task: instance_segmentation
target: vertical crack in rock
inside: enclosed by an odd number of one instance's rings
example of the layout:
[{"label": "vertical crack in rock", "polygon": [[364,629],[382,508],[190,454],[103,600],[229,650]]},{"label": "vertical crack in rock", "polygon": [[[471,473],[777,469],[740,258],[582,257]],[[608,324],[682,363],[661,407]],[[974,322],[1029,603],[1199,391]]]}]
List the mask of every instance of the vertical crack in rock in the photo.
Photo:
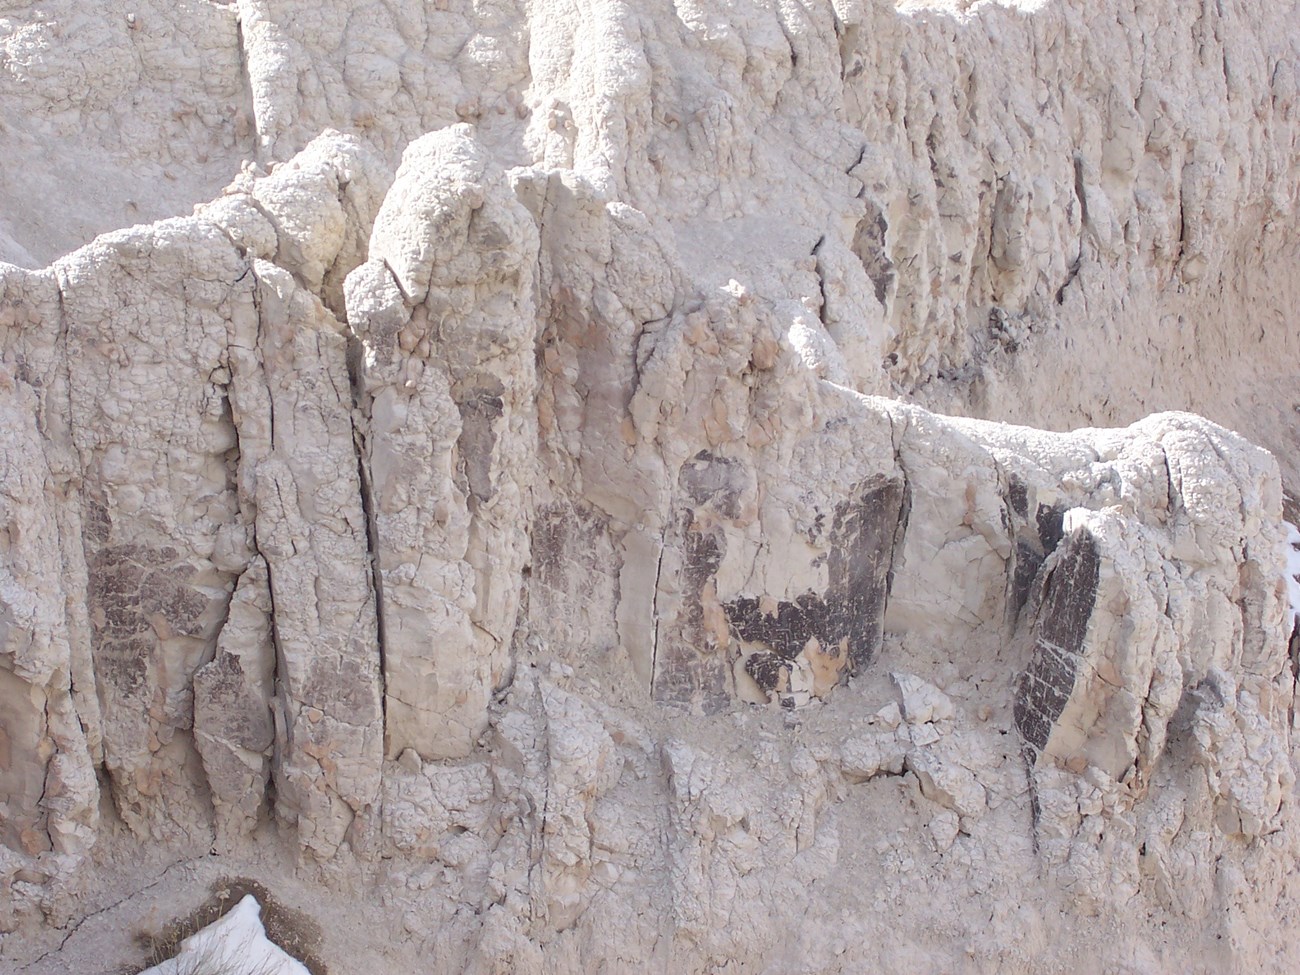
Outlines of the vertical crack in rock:
[{"label": "vertical crack in rock", "polygon": [[[256,510],[248,510],[237,486],[243,453],[230,395],[233,375],[228,344],[222,362],[208,375],[214,391],[222,398],[222,419],[229,424],[233,441],[225,459],[231,478],[230,488],[239,506],[233,518],[247,527],[251,558],[233,582],[231,595],[218,626],[211,655],[197,667],[191,680],[194,705],[193,733],[213,807],[215,847],[223,852],[233,849],[240,838],[254,830],[265,806],[275,804],[271,789],[275,721],[272,712],[276,684],[278,652],[273,599],[267,565],[256,543]],[[251,295],[256,296],[256,280],[251,261],[235,282],[236,286],[252,276]],[[224,370],[225,383],[216,382],[216,376]]]},{"label": "vertical crack in rock", "polygon": [[1162,463],[1166,476],[1167,506],[1166,517],[1172,518],[1177,508],[1181,507],[1181,501],[1175,483],[1172,466],[1169,461],[1168,452],[1163,443],[1157,442],[1160,449]]},{"label": "vertical crack in rock", "polygon": [[[1296,623],[1292,629],[1288,644],[1288,655],[1293,683],[1300,683],[1300,623]],[[1290,726],[1294,727],[1295,711],[1295,695],[1293,695],[1288,706],[1288,718]]]},{"label": "vertical crack in rock", "polygon": [[[268,562],[267,581],[268,614],[273,663],[271,681],[272,696],[270,701],[273,736],[271,751],[271,773],[267,785],[267,801],[272,810],[280,810],[282,798],[279,792],[284,768],[295,749],[293,737],[293,725],[290,719],[288,703],[286,699],[290,674],[279,623],[273,578]],[[253,536],[253,547],[260,552],[254,531]]]},{"label": "vertical crack in rock", "polygon": [[[1084,161],[1082,155],[1075,153],[1073,161],[1074,183],[1074,193],[1080,207],[1080,220],[1081,230],[1087,228],[1090,223],[1090,214],[1087,199],[1087,190],[1084,172]],[[1081,234],[1080,243],[1080,258],[1082,258],[1083,249],[1082,245],[1083,241]]]},{"label": "vertical crack in rock", "polygon": [[365,520],[367,554],[375,599],[379,688],[381,713],[386,737],[388,725],[388,694],[387,681],[385,595],[379,553],[379,537],[371,479],[365,460],[365,433],[357,419],[368,415],[364,382],[361,372],[364,346],[361,340],[349,331],[346,356],[349,380],[352,396],[352,434],[360,491],[360,499]]},{"label": "vertical crack in rock", "polygon": [[537,446],[534,275],[539,247],[535,223],[469,125],[452,125],[408,144],[398,174],[375,220],[367,261],[349,274],[346,303],[350,325],[365,341],[367,354],[357,375],[366,392],[365,465],[370,476],[374,537],[371,543],[384,580],[388,758],[411,747],[426,761],[466,756],[487,726],[489,702],[510,668],[511,630],[518,608],[529,537],[527,507]]},{"label": "vertical crack in rock", "polygon": [[249,63],[249,53],[247,39],[245,35],[242,11],[236,9],[234,19],[238,59],[238,66],[252,129],[254,161],[259,164],[265,163],[265,157],[261,136],[261,126],[257,110],[257,101],[255,97]]},{"label": "vertical crack in rock", "polygon": [[[64,291],[65,285],[63,269],[56,269],[53,278],[58,319],[57,334],[54,345],[58,367],[62,373],[64,401],[63,407],[70,422],[73,410],[71,393],[72,385],[71,367],[68,349],[69,327],[69,319],[66,312]],[[51,432],[46,425],[47,421],[43,410],[38,412],[38,421],[41,425],[42,432],[49,436]]]},{"label": "vertical crack in rock", "polygon": [[[262,282],[252,261],[249,261],[249,268],[253,278],[252,289],[252,298],[255,314],[256,324],[255,343],[259,350],[264,349],[265,337],[264,333],[265,313],[263,307],[261,288]],[[276,447],[276,402],[269,385],[266,383],[266,405],[269,440],[269,448],[272,452]]]},{"label": "vertical crack in rock", "polygon": [[[244,639],[232,631],[223,650],[238,660],[246,689],[235,694],[233,661],[225,661],[206,678],[217,697],[239,697],[250,711],[257,711],[247,675],[254,668],[274,690],[265,701],[271,712],[271,730],[264,721],[231,731],[253,744],[270,735],[272,784],[267,789],[277,817],[294,828],[304,851],[319,859],[330,859],[349,838],[361,839],[379,791],[383,724],[376,644],[376,605],[360,479],[356,474],[354,396],[348,374],[346,330],[313,294],[305,292],[286,269],[256,260],[248,300],[234,310],[230,349],[232,406],[239,436],[239,502],[247,514],[252,560],[236,596]],[[224,776],[228,833],[243,830],[250,818],[235,796],[233,775]],[[253,764],[257,748],[230,749],[213,740],[214,762],[243,757]],[[259,656],[250,649],[261,638],[266,649]],[[220,731],[224,720],[217,715],[212,726]]]},{"label": "vertical crack in rock", "polygon": [[631,357],[632,376],[627,388],[626,402],[629,406],[636,398],[641,389],[644,370],[655,350],[660,331],[668,322],[667,317],[639,322],[633,343],[633,353]]},{"label": "vertical crack in rock", "polygon": [[[88,614],[86,589],[80,594],[83,602],[78,612],[83,639],[71,641],[70,689],[79,720],[85,729],[93,766],[104,764],[103,725],[99,679],[91,646],[91,628]],[[66,531],[60,525],[60,547],[66,567],[70,555],[80,563],[78,572],[64,572],[66,583],[76,577],[88,589],[89,581],[86,571],[86,499],[73,444],[67,443],[67,449],[75,455],[69,458],[66,475],[76,481],[67,488],[76,500],[71,517],[74,522]],[[63,423],[70,424],[73,413],[71,366],[68,353],[69,321],[65,306],[64,271],[59,268],[52,277],[54,287],[58,320],[54,349],[56,367],[61,373]],[[64,439],[66,434],[52,431],[45,409],[40,409],[37,416],[38,428],[52,443]],[[107,512],[101,507],[93,513],[100,517],[96,521],[106,522]],[[102,523],[95,526],[107,537],[107,523]]]},{"label": "vertical crack in rock", "polygon": [[1069,266],[1066,278],[1058,287],[1055,293],[1055,301],[1058,306],[1064,305],[1066,292],[1075,281],[1081,269],[1085,254],[1084,236],[1089,225],[1090,217],[1087,202],[1087,192],[1082,157],[1076,154],[1073,162],[1074,180],[1073,188],[1075,198],[1080,208],[1080,230],[1078,242],[1078,253],[1074,261]]},{"label": "vertical crack in rock", "polygon": [[815,273],[817,277],[820,300],[818,311],[818,316],[824,328],[830,331],[830,325],[828,321],[828,303],[826,285],[826,270],[823,264],[820,251],[826,239],[825,233],[818,238],[811,252],[814,263]]},{"label": "vertical crack in rock", "polygon": [[[285,695],[292,697],[293,693],[290,670],[287,664],[284,646],[280,630],[281,615],[277,608],[277,602],[275,592],[275,574],[268,559],[267,581],[266,579],[269,610],[270,635],[274,659],[272,678],[275,695],[273,709],[279,719],[283,721],[283,710],[285,706]],[[258,538],[255,522],[251,534],[252,547],[259,557],[264,557]],[[291,732],[287,730],[284,736],[277,736],[277,744],[284,739],[291,746]]]},{"label": "vertical crack in rock", "polygon": [[1180,185],[1179,189],[1178,212],[1178,227],[1177,248],[1173,259],[1173,263],[1175,267],[1180,263],[1185,251],[1188,232],[1188,225],[1185,198]]},{"label": "vertical crack in rock", "polygon": [[[96,765],[103,773],[103,779],[114,806],[120,812],[121,774],[109,760],[110,756],[108,737],[103,726],[105,705],[110,707],[114,690],[98,661],[98,633],[94,623],[94,591],[97,584],[92,553],[92,544],[108,542],[109,521],[107,504],[96,504],[96,498],[87,497],[87,486],[83,480],[77,492],[82,508],[82,556],[87,568],[85,600],[91,627],[88,665],[94,684],[94,697],[99,706],[100,739]],[[72,355],[70,351],[70,332],[72,328],[65,293],[68,286],[65,269],[56,268],[53,277],[59,317],[59,332],[55,340],[55,355],[62,377],[66,423],[72,425],[74,415]],[[87,464],[74,440],[69,446],[78,454],[78,468],[85,472]],[[43,410],[39,420],[49,422]]]},{"label": "vertical crack in rock", "polygon": [[651,607],[651,623],[652,627],[649,693],[653,700],[658,661],[658,652],[660,632],[659,602],[659,589],[666,546],[666,536],[661,536],[659,540],[658,551]]},{"label": "vertical crack in rock", "polygon": [[1065,538],[1059,554],[1046,570],[1047,576],[1043,583],[1043,594],[1034,625],[1034,648],[1031,662],[1019,681],[1013,713],[1015,727],[1035,757],[1045,749],[1056,723],[1072,694],[1097,593],[1100,568],[1100,555],[1096,541],[1088,530],[1079,527]]},{"label": "vertical crack in rock", "polygon": [[[1034,579],[1042,563],[1042,555],[1028,539],[1022,538],[1022,526],[1028,525],[1028,487],[1015,473],[1007,473],[1004,488],[1004,507],[1003,516],[1011,545],[1011,557],[1008,563],[1008,615],[1012,623],[1017,618],[1028,597]],[[1003,474],[1002,466],[998,465],[999,475]]]},{"label": "vertical crack in rock", "polygon": [[[45,850],[55,850],[55,835],[52,828],[51,817],[47,804],[47,797],[49,790],[50,780],[54,771],[53,762],[55,757],[51,755],[51,761],[47,763],[41,780],[40,793],[34,805],[34,813],[38,817],[36,821],[44,835]],[[42,705],[42,728],[47,732],[51,728],[49,691],[46,691]]]},{"label": "vertical crack in rock", "polygon": [[[857,156],[853,163],[845,170],[845,174],[851,176],[854,174],[854,170],[858,168],[866,158],[869,147],[866,143],[860,146]],[[865,187],[859,190],[858,196],[860,197]],[[857,28],[852,28],[855,32]]]},{"label": "vertical crack in rock", "polygon": [[890,413],[888,419],[890,430],[891,445],[895,465],[901,476],[902,494],[898,524],[895,534],[888,576],[889,589],[892,591],[894,577],[905,550],[904,541],[911,515],[912,499],[912,475],[908,467],[902,448],[902,441],[906,434],[908,425],[905,421],[902,432],[897,429],[894,416]]},{"label": "vertical crack in rock", "polygon": [[257,554],[237,582],[213,658],[195,672],[193,679],[195,743],[203,764],[213,805],[217,849],[226,852],[255,828],[265,807],[275,808],[271,774],[276,738],[272,701],[277,673],[277,643],[266,562]]}]

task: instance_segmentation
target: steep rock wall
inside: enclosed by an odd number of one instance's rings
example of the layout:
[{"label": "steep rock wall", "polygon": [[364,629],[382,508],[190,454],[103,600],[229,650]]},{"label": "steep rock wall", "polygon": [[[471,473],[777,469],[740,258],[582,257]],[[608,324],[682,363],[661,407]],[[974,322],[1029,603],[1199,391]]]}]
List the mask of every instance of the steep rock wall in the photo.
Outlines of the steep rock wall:
[{"label": "steep rock wall", "polygon": [[[1295,11],[1155,5],[739,5],[388,4],[367,13],[273,1],[132,15],[225,25],[246,74],[254,126],[225,193],[188,216],[105,234],[41,270],[0,266],[4,451],[0,685],[4,956],[36,972],[131,955],[107,927],[166,897],[170,912],[234,875],[256,874],[334,924],[320,951],[333,965],[414,970],[431,951],[448,970],[762,970],[1077,970],[1083,956],[1123,970],[1255,971],[1291,964],[1294,673],[1279,523],[1295,428],[1285,390],[1298,362],[1287,267],[1295,255]],[[1164,412],[1121,429],[1055,433],[930,413],[924,406],[1054,426],[1188,406],[1230,423],[1277,455],[1194,415]],[[4,21],[11,40],[54,30],[52,8]],[[23,88],[3,96],[13,112],[42,97]],[[164,85],[169,61],[140,61]]]}]

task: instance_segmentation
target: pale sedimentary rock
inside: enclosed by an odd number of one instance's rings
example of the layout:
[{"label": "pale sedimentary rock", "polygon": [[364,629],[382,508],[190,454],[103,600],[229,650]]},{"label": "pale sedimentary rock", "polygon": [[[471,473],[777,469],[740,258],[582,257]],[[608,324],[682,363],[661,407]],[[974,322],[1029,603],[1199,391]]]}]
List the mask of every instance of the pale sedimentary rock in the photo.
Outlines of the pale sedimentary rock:
[{"label": "pale sedimentary rock", "polygon": [[226,847],[254,829],[266,795],[275,735],[270,699],[274,688],[275,652],[272,624],[273,609],[265,560],[255,556],[237,583],[213,659],[194,672],[195,744],[201,756],[212,799],[217,840]]},{"label": "pale sedimentary rock", "polygon": [[[14,8],[0,22],[7,66],[0,105],[17,161],[0,180],[0,257],[0,304],[0,926],[23,929],[0,953],[36,972],[134,962],[101,924],[158,896],[176,913],[201,883],[254,874],[327,922],[320,953],[340,969],[428,964],[472,972],[614,970],[1071,971],[1083,956],[1119,970],[1286,971],[1297,963],[1285,921],[1297,908],[1293,634],[1280,519],[1298,480],[1294,429],[1297,90],[1300,55],[1290,10],[1159,3],[621,3],[407,2],[364,6],[252,0],[232,5]],[[41,148],[79,179],[117,172],[75,222],[71,195],[44,208],[22,163]],[[144,109],[128,120],[61,38],[81,30],[110,48]],[[136,883],[125,865],[148,856],[186,866]],[[130,204],[149,181],[168,180],[145,209]]]},{"label": "pale sedimentary rock", "polygon": [[97,791],[88,736],[78,718],[71,682],[85,675],[74,663],[68,607],[61,597],[60,573],[64,570],[60,490],[47,462],[35,420],[37,402],[30,389],[7,371],[0,371],[0,395],[3,399],[2,490],[0,494],[0,521],[7,544],[0,580],[0,708],[6,716],[0,729],[0,807],[4,845],[34,857],[45,851],[84,855],[93,843],[98,821]]},{"label": "pale sedimentary rock", "polygon": [[230,410],[238,437],[240,509],[251,513],[250,538],[267,569],[275,654],[276,788],[277,813],[296,823],[304,844],[319,856],[333,855],[357,815],[371,816],[377,799],[383,731],[377,647],[378,624],[347,361],[347,339],[337,321],[314,295],[298,287],[285,269],[253,261],[251,300],[233,320],[230,341]]},{"label": "pale sedimentary rock", "polygon": [[349,319],[360,341],[359,385],[369,423],[365,457],[383,607],[382,630],[389,758],[411,747],[427,759],[465,756],[486,726],[486,706],[492,691],[506,681],[529,524],[526,506],[536,455],[533,277],[537,246],[535,225],[466,126],[457,126],[412,143],[375,223],[368,262],[349,278]]}]

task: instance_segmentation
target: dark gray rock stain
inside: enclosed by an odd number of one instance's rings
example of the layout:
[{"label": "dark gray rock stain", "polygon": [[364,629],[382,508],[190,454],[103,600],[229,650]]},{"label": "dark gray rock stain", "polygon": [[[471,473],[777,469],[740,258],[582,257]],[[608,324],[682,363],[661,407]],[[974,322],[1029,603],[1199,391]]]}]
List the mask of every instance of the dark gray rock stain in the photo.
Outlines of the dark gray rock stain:
[{"label": "dark gray rock stain", "polygon": [[97,676],[125,692],[141,692],[148,681],[152,654],[161,634],[194,637],[204,637],[207,627],[205,616],[211,599],[186,583],[195,574],[192,566],[178,561],[179,553],[170,547],[156,548],[127,544],[103,547],[88,560],[89,605]]},{"label": "dark gray rock stain", "polygon": [[106,496],[101,487],[87,486],[84,491],[83,528],[86,539],[98,545],[107,544],[111,530],[111,519],[108,509]]},{"label": "dark gray rock stain", "polygon": [[503,388],[499,382],[485,376],[487,384],[457,396],[457,405],[461,416],[462,428],[457,444],[462,476],[467,493],[475,500],[481,503],[489,501],[495,493],[491,472],[493,453],[497,439],[495,424],[504,414]]},{"label": "dark gray rock stain", "polygon": [[1035,755],[1043,750],[1074,689],[1078,668],[1097,594],[1100,566],[1100,555],[1094,536],[1080,527],[1063,540],[1063,547],[1046,580],[1034,625],[1034,649],[1030,663],[1018,684],[1013,714],[1016,729]]},{"label": "dark gray rock stain", "polygon": [[256,753],[269,752],[274,736],[272,715],[254,683],[255,675],[246,674],[239,656],[220,651],[214,659],[196,671],[193,683],[196,712],[203,713],[203,729],[216,738]]},{"label": "dark gray rock stain", "polygon": [[[565,501],[540,505],[535,514],[531,536],[531,565],[525,567],[528,632],[554,647],[574,648],[582,644],[590,654],[609,653],[619,646],[616,608],[618,604],[622,555],[613,543],[608,516],[590,505]],[[575,614],[575,600],[582,606]]]},{"label": "dark gray rock stain", "polygon": [[740,515],[740,499],[747,482],[746,470],[739,461],[715,455],[707,450],[699,452],[683,466],[678,483],[696,506],[708,505],[726,518],[734,519]]},{"label": "dark gray rock stain", "polygon": [[1031,520],[1029,513],[1031,496],[1028,487],[1022,479],[1013,473],[1009,478],[1006,499],[1012,522],[1007,528],[1012,537],[1014,546],[1014,560],[1010,583],[1008,615],[1013,622],[1026,605],[1041,567],[1060,542],[1065,508],[1059,505],[1053,506],[1038,504]]},{"label": "dark gray rock stain", "polygon": [[857,226],[851,248],[860,260],[866,273],[873,283],[877,300],[884,306],[896,275],[895,266],[888,253],[887,240],[888,223],[882,210],[870,200],[866,200],[866,214]]},{"label": "dark gray rock stain", "polygon": [[678,526],[683,552],[683,562],[680,581],[683,609],[676,619],[661,621],[652,687],[652,698],[659,702],[687,705],[706,714],[721,711],[729,702],[726,658],[718,645],[717,635],[706,626],[705,602],[716,604],[715,577],[725,551],[725,543],[720,530],[701,531],[694,528],[692,512],[686,510],[680,513]]},{"label": "dark gray rock stain", "polygon": [[1063,536],[1063,520],[1065,512],[1064,505],[1049,506],[1039,505],[1036,512],[1036,522],[1038,530],[1038,536],[1045,551],[1049,553],[1055,550]]},{"label": "dark gray rock stain", "polygon": [[835,505],[826,556],[829,585],[825,594],[805,593],[792,600],[775,600],[775,611],[763,611],[774,601],[745,595],[723,605],[733,639],[762,646],[746,660],[746,671],[768,695],[781,695],[788,681],[789,663],[815,640],[814,650],[821,654],[823,667],[834,672],[831,683],[840,683],[866,667],[881,645],[885,607],[892,582],[893,561],[901,546],[911,503],[903,479],[876,475],[858,484],[851,498]]}]

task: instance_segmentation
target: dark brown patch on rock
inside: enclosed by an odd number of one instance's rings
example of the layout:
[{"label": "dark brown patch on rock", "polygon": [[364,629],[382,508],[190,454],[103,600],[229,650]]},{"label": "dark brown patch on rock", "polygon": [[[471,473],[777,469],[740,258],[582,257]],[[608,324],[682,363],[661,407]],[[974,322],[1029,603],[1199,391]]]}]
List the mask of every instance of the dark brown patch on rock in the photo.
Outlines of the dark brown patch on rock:
[{"label": "dark brown patch on rock", "polygon": [[86,488],[84,496],[83,525],[84,534],[89,541],[102,545],[108,542],[111,530],[111,518],[108,510],[106,496],[102,488],[95,486]]},{"label": "dark brown patch on rock", "polygon": [[1013,473],[1009,477],[1007,496],[1007,501],[1015,515],[1021,519],[1028,519],[1028,487],[1021,477]]},{"label": "dark brown patch on rock", "polygon": [[726,518],[737,518],[740,512],[740,500],[747,482],[747,475],[744,467],[739,461],[718,456],[703,449],[682,467],[678,483],[697,506],[708,505]]},{"label": "dark brown patch on rock", "polygon": [[196,671],[193,681],[196,713],[203,714],[203,730],[217,738],[253,752],[263,752],[271,747],[274,737],[273,723],[271,713],[254,682],[254,675],[245,674],[240,657],[220,651],[214,659]]},{"label": "dark brown patch on rock", "polygon": [[1293,627],[1288,646],[1288,656],[1290,661],[1293,680],[1300,681],[1300,624]]},{"label": "dark brown patch on rock", "polygon": [[1011,610],[1013,619],[1017,616],[1026,603],[1032,591],[1032,586],[1045,559],[1045,555],[1039,545],[1023,538],[1017,538],[1015,544],[1015,560],[1011,588]]},{"label": "dark brown patch on rock", "polygon": [[824,595],[809,592],[790,600],[775,600],[775,610],[763,611],[774,602],[744,595],[724,605],[732,636],[748,644],[761,644],[764,649],[746,662],[746,670],[768,694],[779,693],[788,670],[767,655],[791,661],[814,640],[819,648],[844,650],[838,681],[864,670],[881,645],[886,603],[891,586],[894,559],[901,546],[911,506],[904,480],[877,475],[860,482],[851,498],[835,506],[827,552],[828,588]]},{"label": "dark brown patch on rock", "polygon": [[1097,594],[1100,568],[1100,555],[1094,536],[1081,527],[1064,539],[1062,550],[1043,584],[1043,592],[1034,624],[1034,649],[1031,662],[1019,681],[1013,713],[1017,731],[1036,754],[1043,750],[1074,689],[1078,668]]},{"label": "dark brown patch on rock", "polygon": [[1282,512],[1284,520],[1294,525],[1300,525],[1300,496],[1293,492],[1288,485],[1284,483],[1283,488]]},{"label": "dark brown patch on rock", "polygon": [[743,641],[764,644],[774,653],[785,659],[794,659],[812,636],[820,641],[829,640],[827,625],[835,614],[820,595],[808,592],[791,601],[779,601],[774,613],[764,613],[757,598],[741,597],[724,605],[733,634]]},{"label": "dark brown patch on rock", "polygon": [[655,701],[685,705],[698,712],[714,713],[728,706],[731,678],[726,650],[728,639],[725,616],[717,597],[715,576],[725,553],[725,536],[718,522],[739,517],[743,494],[750,477],[742,462],[702,449],[683,465],[678,475],[678,489],[694,506],[680,508],[664,538],[664,549],[681,552],[681,567],[676,589],[681,593],[677,614],[661,616],[657,601],[660,580],[656,580],[656,616],[650,693]]},{"label": "dark brown patch on rock", "polygon": [[[212,637],[211,631],[217,623],[213,596],[189,584],[197,571],[174,548],[121,544],[106,546],[88,556],[88,604],[92,635],[92,652],[97,680],[114,690],[109,696],[119,713],[134,713],[136,719],[144,720],[144,712],[154,704],[157,691],[162,690],[168,697],[168,724],[181,729],[189,726],[192,716],[187,672],[166,677],[158,653],[160,642],[177,638],[204,642]],[[197,641],[193,645],[193,664],[197,667],[203,648]],[[169,685],[162,688],[153,686],[161,679]]]},{"label": "dark brown patch on rock", "polygon": [[349,655],[317,655],[306,661],[304,676],[299,687],[292,692],[305,707],[313,707],[344,723],[363,728],[372,721],[379,708],[377,692],[367,664],[368,647],[356,642],[351,646]]},{"label": "dark brown patch on rock", "polygon": [[850,673],[857,673],[867,665],[880,646],[887,598],[892,585],[894,559],[901,549],[910,511],[910,495],[904,480],[877,475],[860,483],[852,500],[837,505],[831,535],[828,602],[842,623],[831,629],[823,646],[838,643],[837,631],[848,638]]},{"label": "dark brown patch on rock", "polygon": [[757,654],[752,654],[745,661],[745,671],[763,691],[770,698],[776,696],[783,704],[789,700],[789,706],[793,706],[793,699],[781,697],[788,688],[790,671],[789,661],[765,650],[759,650]]},{"label": "dark brown patch on rock", "polygon": [[622,557],[611,536],[608,516],[588,504],[561,502],[539,506],[534,517],[531,539],[531,568],[525,568],[528,625],[531,632],[557,650],[583,647],[583,653],[599,653],[619,646],[616,620]]},{"label": "dark brown patch on rock", "polygon": [[718,609],[715,578],[725,551],[725,542],[720,530],[699,531],[694,525],[692,512],[685,510],[680,513],[677,527],[683,551],[681,576],[682,610],[675,619],[657,622],[656,650],[652,680],[652,698],[658,702],[682,704],[707,714],[719,712],[729,704],[727,663],[716,629],[707,625],[705,608]]},{"label": "dark brown patch on rock", "polygon": [[532,573],[552,587],[571,595],[580,591],[566,584],[566,572],[576,566],[593,571],[603,568],[603,561],[597,554],[596,541],[603,541],[608,548],[608,518],[589,505],[562,503],[539,506],[535,517],[531,545]]},{"label": "dark brown patch on rock", "polygon": [[1029,514],[1032,499],[1030,487],[1018,475],[1011,473],[1005,495],[1004,524],[1012,538],[1014,549],[1010,572],[1008,599],[1008,620],[1015,622],[1028,600],[1041,567],[1060,542],[1065,509],[1061,506],[1036,505],[1033,518]]},{"label": "dark brown patch on rock", "polygon": [[1061,506],[1051,506],[1039,505],[1036,512],[1036,520],[1038,531],[1038,536],[1045,552],[1049,554],[1055,550],[1063,536],[1063,523],[1065,508]]},{"label": "dark brown patch on rock", "polygon": [[149,657],[154,643],[141,635],[126,639],[107,641],[96,644],[94,658],[96,677],[110,684],[119,691],[127,695],[137,692],[142,692],[149,680]]},{"label": "dark brown patch on rock", "polygon": [[210,599],[185,583],[194,575],[194,568],[186,563],[173,564],[179,553],[169,548],[155,549],[134,545],[106,546],[89,559],[89,608],[96,641],[99,645],[140,637],[161,627],[173,634],[198,637],[205,632],[204,615],[209,606]]},{"label": "dark brown patch on rock", "polygon": [[149,571],[140,582],[140,607],[146,618],[161,616],[174,633],[197,637],[203,635],[205,628],[202,617],[208,605],[208,599],[183,583],[193,575],[193,569],[189,564]]}]

